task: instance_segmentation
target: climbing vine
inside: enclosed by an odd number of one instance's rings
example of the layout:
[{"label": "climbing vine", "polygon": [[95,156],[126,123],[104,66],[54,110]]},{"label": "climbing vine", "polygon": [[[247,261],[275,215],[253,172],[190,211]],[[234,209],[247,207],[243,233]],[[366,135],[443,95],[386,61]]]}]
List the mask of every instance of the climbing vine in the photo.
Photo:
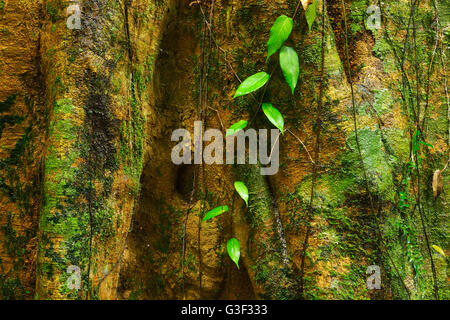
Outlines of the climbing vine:
[{"label": "climbing vine", "polygon": [[[268,63],[271,56],[279,51],[279,55],[280,67],[286,82],[293,95],[298,82],[300,71],[298,54],[293,48],[285,45],[284,44],[291,34],[293,27],[294,21],[301,3],[299,0],[296,9],[292,17],[288,17],[284,15],[279,16],[275,21],[270,31],[270,35],[267,44],[267,56],[266,63]],[[250,94],[264,87],[263,100],[266,87],[272,75],[262,71],[248,77],[240,83],[234,94],[233,99]],[[267,118],[280,132],[277,139],[278,141],[280,134],[284,134],[285,130],[284,118],[280,111],[269,102],[265,102],[261,101],[260,105]],[[235,238],[231,238],[227,244],[227,251],[231,259],[235,262],[239,269],[240,246],[239,241]],[[310,31],[316,15],[318,0],[314,0],[312,4],[306,8],[305,15],[309,29]],[[234,185],[237,192],[248,207],[249,196],[249,192],[247,187],[243,181],[235,181]],[[229,127],[226,132],[226,137],[231,136],[246,128],[249,120],[240,120]],[[228,211],[228,206],[220,206],[207,212],[202,222],[209,220]],[[302,141],[290,131],[289,131],[295,138],[301,142],[302,146],[306,149]],[[322,79],[324,65],[322,61]],[[211,29],[211,23],[207,26]],[[273,156],[271,151],[269,157]],[[324,36],[322,33],[322,41]],[[323,91],[321,88],[321,96]]]}]

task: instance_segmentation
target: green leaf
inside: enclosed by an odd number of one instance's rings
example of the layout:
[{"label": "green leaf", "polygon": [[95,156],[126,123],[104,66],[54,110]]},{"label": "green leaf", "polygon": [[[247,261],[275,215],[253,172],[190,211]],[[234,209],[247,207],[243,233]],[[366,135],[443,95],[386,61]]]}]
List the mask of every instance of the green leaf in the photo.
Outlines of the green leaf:
[{"label": "green leaf", "polygon": [[298,81],[299,73],[299,59],[297,54],[295,50],[291,47],[283,46],[280,52],[280,65],[284,76],[286,81],[290,87],[293,94]]},{"label": "green leaf", "polygon": [[443,249],[436,245],[432,245],[433,249],[434,249],[443,256],[446,257],[445,252],[444,253]]},{"label": "green leaf", "polygon": [[236,190],[241,197],[245,202],[247,207],[248,207],[248,200],[249,198],[248,189],[244,183],[239,181],[237,181],[233,183]]},{"label": "green leaf", "polygon": [[293,26],[293,20],[285,15],[281,15],[281,16],[277,18],[272,27],[270,31],[270,36],[267,44],[268,50],[268,55],[267,59],[279,49],[281,48],[283,44],[288,38],[292,30]]},{"label": "green leaf", "polygon": [[313,23],[316,17],[316,13],[318,4],[318,0],[314,0],[314,2],[310,5],[308,7],[305,13],[306,18],[309,28],[310,32]]},{"label": "green leaf", "polygon": [[203,222],[211,219],[228,211],[228,206],[220,206],[214,209],[209,211],[205,216],[202,221]]},{"label": "green leaf", "polygon": [[237,89],[235,94],[233,98],[234,98],[245,95],[257,90],[263,86],[264,86],[267,81],[268,81],[270,76],[265,72],[259,72],[249,77],[243,81]]},{"label": "green leaf", "polygon": [[232,125],[231,125],[229,129],[227,129],[226,133],[226,137],[227,137],[234,134],[239,131],[243,129],[247,126],[248,122],[244,120],[242,120],[238,122]]},{"label": "green leaf", "polygon": [[240,245],[238,240],[234,238],[233,238],[229,240],[227,244],[227,251],[231,259],[234,261],[238,268],[239,270],[239,264],[238,264],[240,256]]},{"label": "green leaf", "polygon": [[432,148],[434,147],[430,144],[423,141],[419,141],[419,143],[420,143],[431,148]]},{"label": "green leaf", "polygon": [[284,128],[284,121],[283,117],[280,112],[269,103],[263,103],[262,107],[263,111],[271,123],[274,124],[283,134]]}]

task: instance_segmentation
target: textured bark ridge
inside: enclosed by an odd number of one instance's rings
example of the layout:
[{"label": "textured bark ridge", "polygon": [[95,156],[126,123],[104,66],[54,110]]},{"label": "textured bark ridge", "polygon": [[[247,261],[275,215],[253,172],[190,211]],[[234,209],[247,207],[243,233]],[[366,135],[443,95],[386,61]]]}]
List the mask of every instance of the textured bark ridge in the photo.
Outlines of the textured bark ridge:
[{"label": "textured bark ridge", "polygon": [[[82,28],[70,30],[66,25],[69,0],[0,0],[0,299],[430,299],[449,299],[448,259],[432,247],[437,246],[448,255],[449,171],[446,165],[449,157],[448,46],[448,1],[394,1],[333,0],[319,1],[317,16],[309,32],[304,10],[308,1],[231,0],[80,0]],[[261,176],[260,165],[176,165],[171,162],[172,132],[181,127],[194,133],[194,121],[202,121],[205,128],[225,130],[233,123],[246,118],[253,129],[271,128],[259,105],[268,100],[283,114],[288,132],[280,138],[280,170],[275,176]],[[300,61],[300,80],[293,95],[286,84],[275,53],[266,65],[268,32],[278,15],[295,15],[293,32],[287,43],[297,51]],[[254,94],[232,99],[239,81],[262,70],[272,74],[268,86]],[[368,290],[366,269],[373,264],[381,267],[381,290]],[[226,242],[234,236],[242,245],[239,270],[226,253]],[[374,4],[381,7],[381,29],[367,29],[367,6]],[[232,187],[235,180],[246,182],[250,195],[248,209]],[[202,224],[205,213],[220,205],[229,205],[230,211]],[[70,287],[70,265],[81,269],[81,289]],[[421,133],[419,153],[413,151],[419,128]]]}]

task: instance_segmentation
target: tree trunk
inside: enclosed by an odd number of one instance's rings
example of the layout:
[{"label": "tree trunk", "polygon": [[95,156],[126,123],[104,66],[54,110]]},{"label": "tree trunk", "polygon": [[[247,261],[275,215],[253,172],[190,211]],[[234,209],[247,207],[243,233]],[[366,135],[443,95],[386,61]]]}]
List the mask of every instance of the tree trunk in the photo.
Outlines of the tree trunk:
[{"label": "tree trunk", "polygon": [[[317,16],[309,30],[304,7],[312,1],[218,0],[81,0],[81,29],[70,29],[68,7],[74,4],[60,0],[0,0],[0,297],[8,299],[448,299],[447,259],[436,248],[448,253],[449,173],[449,106],[447,82],[448,15],[444,1],[406,1],[373,2],[380,8],[380,29],[370,29],[369,0],[318,0]],[[280,138],[280,169],[274,176],[260,175],[261,164],[174,164],[171,160],[173,131],[182,127],[193,134],[195,121],[202,121],[203,130],[217,128],[225,135],[226,129],[239,120],[248,120],[248,129],[274,129],[261,110],[261,102],[270,102],[283,114],[286,131]],[[300,59],[300,78],[293,95],[280,70],[278,52],[266,62],[268,34],[277,16],[295,17],[292,34],[285,44],[294,48]],[[271,75],[267,86],[252,94],[232,99],[239,82],[262,70]],[[228,256],[226,245],[229,238],[239,239],[241,251],[239,270]],[[370,289],[368,266],[380,266],[381,289]],[[249,191],[248,209],[233,187],[234,181],[244,181]],[[202,223],[207,211],[226,204],[230,211]],[[443,192],[433,195],[433,172],[441,169]],[[74,270],[80,270],[80,289],[73,287]]]}]

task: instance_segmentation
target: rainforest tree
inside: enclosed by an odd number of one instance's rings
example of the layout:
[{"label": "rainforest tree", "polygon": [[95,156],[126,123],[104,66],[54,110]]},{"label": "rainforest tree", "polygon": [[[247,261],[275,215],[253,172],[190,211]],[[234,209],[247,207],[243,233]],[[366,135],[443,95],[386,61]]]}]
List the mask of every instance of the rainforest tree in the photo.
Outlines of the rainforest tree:
[{"label": "rainforest tree", "polygon": [[[450,142],[448,76],[449,0],[281,0],[78,0],[0,0],[0,298],[10,299],[448,299],[449,147]],[[241,162],[210,164],[195,161],[195,135],[181,146],[191,161],[171,162],[174,131],[194,132],[195,123],[200,123],[200,133],[216,128],[221,144],[253,129],[260,144],[264,128],[273,132],[263,161],[249,161],[250,151]],[[260,173],[278,155],[278,173],[266,175]],[[214,144],[213,135],[203,145]]]}]

